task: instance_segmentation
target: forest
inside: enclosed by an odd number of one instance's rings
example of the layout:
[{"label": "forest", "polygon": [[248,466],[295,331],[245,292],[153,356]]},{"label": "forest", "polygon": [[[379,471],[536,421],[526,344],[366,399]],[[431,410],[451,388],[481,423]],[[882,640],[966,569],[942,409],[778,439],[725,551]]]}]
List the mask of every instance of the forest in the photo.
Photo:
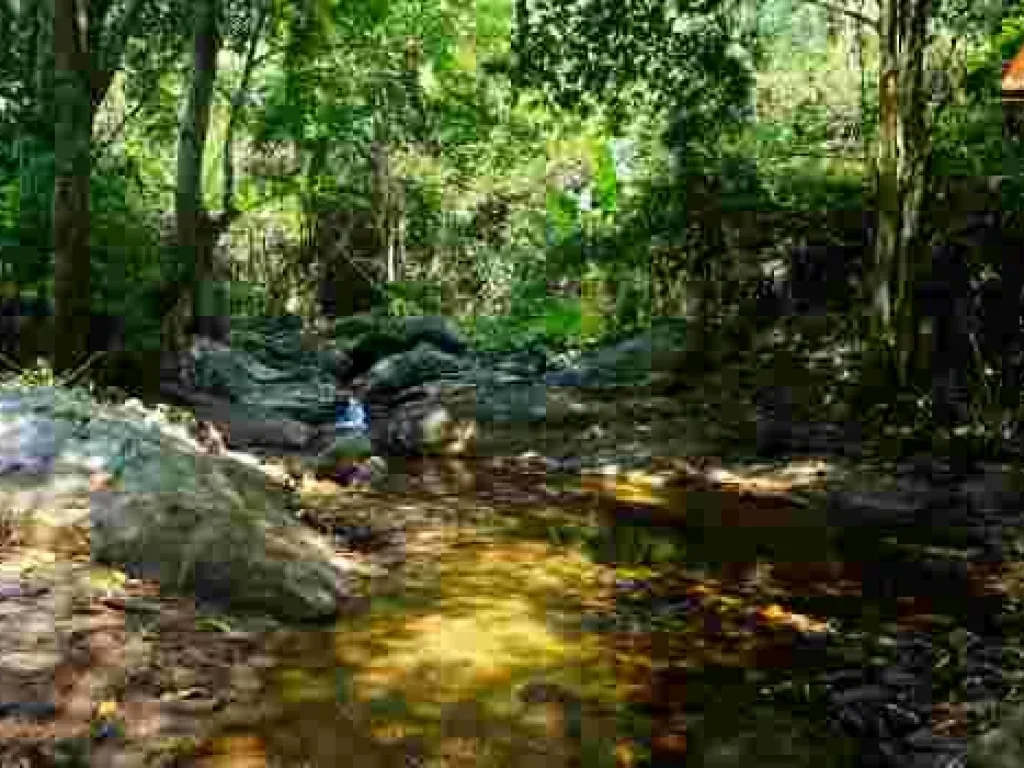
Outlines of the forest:
[{"label": "forest", "polygon": [[705,766],[709,768],[995,768],[1024,766],[1024,520],[1024,2],[1001,0],[0,0],[0,198],[0,766]]}]

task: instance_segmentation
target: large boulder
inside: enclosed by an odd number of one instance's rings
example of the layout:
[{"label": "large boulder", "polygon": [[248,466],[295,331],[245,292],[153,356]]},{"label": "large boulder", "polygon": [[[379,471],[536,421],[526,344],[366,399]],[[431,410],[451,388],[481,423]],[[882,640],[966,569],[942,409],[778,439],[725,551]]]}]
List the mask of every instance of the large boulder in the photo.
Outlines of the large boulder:
[{"label": "large boulder", "polygon": [[587,354],[569,368],[546,374],[547,386],[596,389],[656,385],[662,383],[681,367],[685,352],[685,331],[682,323],[663,323],[639,335]]},{"label": "large boulder", "polygon": [[475,418],[480,424],[540,424],[546,421],[548,414],[547,404],[548,393],[542,372],[516,360],[512,359],[474,370],[470,378],[476,390],[477,404]]},{"label": "large boulder", "polygon": [[248,352],[264,364],[274,368],[315,367],[331,367],[334,363],[331,352],[317,349],[315,345],[310,343],[304,332],[301,318],[293,315],[286,315],[281,317],[255,318],[237,318],[232,321],[231,336],[231,347]]},{"label": "large boulder", "polygon": [[338,318],[334,322],[334,336],[342,343],[359,338],[374,332],[391,331],[395,329],[395,320],[386,316],[372,313],[362,313]]},{"label": "large boulder", "polygon": [[451,320],[442,316],[424,315],[403,318],[402,331],[412,346],[424,342],[446,353],[453,355],[466,355],[470,349],[468,342]]},{"label": "large boulder", "polygon": [[203,458],[196,463],[202,475],[199,491],[171,493],[123,493],[104,491],[94,494],[91,514],[93,559],[130,568],[160,582],[163,587],[177,591],[193,591],[220,608],[265,612],[282,620],[299,622],[330,620],[337,613],[339,599],[345,595],[342,581],[330,563],[330,552],[314,536],[285,516],[259,487],[223,487],[223,479],[205,463],[216,460]]},{"label": "large boulder", "polygon": [[[224,419],[212,419],[224,429],[227,447],[239,451],[260,450],[286,453],[302,451],[308,447],[316,433],[312,427],[300,421],[284,418],[273,419],[260,417],[247,417],[241,414],[232,416],[230,410]],[[202,409],[197,409],[197,413],[202,413]]]},{"label": "large boulder", "polygon": [[228,401],[240,407],[239,412],[251,419],[289,419],[311,424],[321,424],[330,421],[333,415],[336,380],[336,372],[325,361],[323,365],[297,359],[292,363],[280,362],[281,367],[271,367],[243,349],[201,340],[193,347],[194,381],[197,389]]},{"label": "large boulder", "polygon": [[460,358],[437,349],[428,343],[422,342],[411,350],[384,358],[374,365],[360,381],[359,386],[368,401],[388,401],[402,391],[428,383],[455,379],[464,368],[464,363]]},{"label": "large boulder", "polygon": [[345,378],[351,379],[363,375],[382,359],[409,351],[424,343],[444,353],[455,356],[462,356],[469,352],[469,344],[450,320],[440,316],[418,316],[402,318],[395,318],[374,314],[362,314],[338,319],[335,323],[334,330],[337,347],[348,356],[349,366]]},{"label": "large boulder", "polygon": [[[89,523],[94,561],[121,566],[156,579],[164,589],[200,593],[225,608],[259,611],[286,621],[328,620],[336,613],[345,588],[331,563],[332,551],[288,514],[286,494],[261,471],[258,464],[201,455],[185,428],[137,404],[117,408],[97,405],[81,391],[25,390],[8,393],[0,410],[0,461],[6,471],[0,482],[0,504],[22,522],[63,526]],[[99,473],[112,478],[107,489],[90,491],[90,481]]]},{"label": "large boulder", "polygon": [[386,407],[371,409],[370,436],[374,454],[385,456],[414,457],[428,455],[474,455],[478,427],[475,419],[476,395],[473,387],[434,384],[403,391],[401,398]]}]

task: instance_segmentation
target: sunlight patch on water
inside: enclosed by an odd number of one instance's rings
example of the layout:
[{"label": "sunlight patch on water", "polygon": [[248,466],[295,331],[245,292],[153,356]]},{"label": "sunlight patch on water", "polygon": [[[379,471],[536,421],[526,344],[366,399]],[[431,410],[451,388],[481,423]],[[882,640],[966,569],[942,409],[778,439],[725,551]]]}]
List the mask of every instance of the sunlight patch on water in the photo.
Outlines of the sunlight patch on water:
[{"label": "sunlight patch on water", "polygon": [[[339,662],[355,667],[353,681],[358,697],[372,697],[388,690],[399,691],[411,701],[454,702],[494,694],[510,700],[509,686],[546,670],[561,670],[580,681],[579,669],[590,668],[589,674],[598,672],[592,665],[602,654],[598,638],[565,635],[551,630],[549,612],[597,595],[602,590],[594,568],[583,559],[535,542],[502,542],[481,549],[453,549],[438,555],[437,598],[423,613],[375,615],[373,610],[356,625],[339,628],[335,642]],[[608,666],[608,689],[614,689],[614,671]]]}]

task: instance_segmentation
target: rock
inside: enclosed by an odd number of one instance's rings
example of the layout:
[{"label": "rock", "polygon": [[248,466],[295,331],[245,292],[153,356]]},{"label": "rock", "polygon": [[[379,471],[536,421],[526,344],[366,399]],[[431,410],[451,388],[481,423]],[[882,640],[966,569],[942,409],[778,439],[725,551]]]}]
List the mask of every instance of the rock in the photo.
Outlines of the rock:
[{"label": "rock", "polygon": [[1024,764],[1024,707],[1018,704],[1008,711],[998,726],[979,738],[972,740],[966,765],[972,768],[1017,768]]},{"label": "rock", "polygon": [[392,318],[370,313],[362,313],[338,318],[334,321],[333,336],[341,342],[358,338],[374,332],[385,330],[395,331],[395,323]]},{"label": "rock", "polygon": [[289,419],[310,424],[319,424],[332,420],[338,361],[322,358],[297,348],[291,351],[291,357],[285,357],[283,352],[260,357],[242,347],[231,347],[199,338],[192,349],[195,389],[231,403],[252,419]]},{"label": "rock", "polygon": [[841,528],[874,527],[892,528],[913,526],[920,518],[925,508],[921,502],[893,493],[875,493],[839,490],[830,492],[828,496],[828,522],[830,526]]},{"label": "rock", "polygon": [[586,379],[586,375],[583,370],[570,368],[565,370],[555,371],[546,374],[545,379],[546,385],[550,387],[563,387],[580,388],[584,387]]},{"label": "rock", "polygon": [[960,560],[931,558],[904,562],[896,561],[877,561],[864,564],[863,589],[865,597],[928,597],[942,605],[950,601],[966,602],[970,597],[970,587],[967,562]]},{"label": "rock", "polygon": [[27,475],[48,473],[52,470],[54,461],[59,451],[57,440],[57,429],[53,420],[47,418],[22,415],[9,420],[0,420],[0,475],[17,474]]},{"label": "rock", "polygon": [[236,450],[246,450],[254,448],[277,449],[288,451],[301,451],[309,444],[314,434],[313,428],[300,422],[284,418],[277,419],[231,419],[226,422],[226,438],[229,447]]},{"label": "rock", "polygon": [[834,695],[830,700],[833,705],[839,707],[846,707],[854,705],[873,704],[879,705],[885,702],[891,693],[885,687],[878,685],[862,685]]},{"label": "rock", "polygon": [[756,448],[758,455],[768,457],[809,454],[820,455],[858,455],[860,448],[859,428],[854,424],[843,425],[826,422],[804,422],[793,419],[794,401],[792,390],[788,387],[773,386],[759,389],[754,397],[756,416]]},{"label": "rock", "polygon": [[652,369],[653,351],[653,343],[651,337],[639,337],[621,342],[609,348],[593,353],[578,364],[574,372],[565,371],[551,375],[547,379],[548,386],[563,386],[567,383],[585,388],[600,388],[624,386],[635,386],[647,383]]},{"label": "rock", "polygon": [[918,712],[896,703],[886,703],[883,708],[883,714],[890,733],[897,737],[901,737],[913,732],[925,725],[925,719]]},{"label": "rock", "polygon": [[460,409],[457,394],[449,399],[442,390],[425,391],[421,397],[399,403],[390,410],[385,418],[371,419],[371,439],[375,454],[383,456],[417,457],[427,455],[473,455],[475,449],[477,428],[475,420],[471,417],[460,417],[459,411],[467,411],[464,400]]},{"label": "rock", "polygon": [[652,383],[652,378],[660,374],[672,374],[682,366],[685,354],[685,327],[680,323],[664,323],[654,327],[646,333],[585,355],[571,368],[547,374],[545,380],[548,387],[569,386],[585,388],[611,388],[623,386],[643,386]]},{"label": "rock", "polygon": [[441,351],[426,343],[421,343],[412,350],[385,358],[373,366],[366,375],[361,385],[365,398],[370,401],[386,401],[403,391],[430,382],[437,382],[455,378],[463,369],[463,363],[459,358]]},{"label": "rock", "polygon": [[447,354],[459,356],[467,353],[470,348],[468,343],[451,320],[442,316],[428,316],[411,316],[404,318],[403,331],[409,342],[410,348],[424,342]]},{"label": "rock", "polygon": [[759,456],[774,457],[800,455],[830,455],[857,456],[860,452],[860,440],[859,431],[855,424],[841,425],[824,422],[818,423],[793,421],[771,414],[759,413],[756,418],[756,449]]},{"label": "rock", "polygon": [[349,376],[353,363],[351,356],[344,351],[333,347],[328,347],[322,351],[322,359],[325,370],[330,374],[338,381],[346,380]]},{"label": "rock", "polygon": [[[94,561],[123,567],[140,576],[157,579],[165,589],[191,590],[235,608],[258,610],[288,621],[322,620],[334,616],[342,593],[325,544],[292,520],[285,507],[287,495],[270,483],[259,469],[228,458],[199,455],[187,432],[154,414],[96,404],[81,390],[26,390],[9,399],[5,416],[32,424],[46,421],[50,435],[45,442],[55,454],[50,475],[26,477],[35,501],[27,505],[19,498],[25,489],[8,483],[0,494],[0,504],[18,516],[40,516],[42,521],[65,526],[91,520],[91,550]],[[98,490],[88,495],[84,508],[70,499],[87,494],[90,473],[102,471],[120,478],[121,491]],[[8,447],[16,433],[7,431]]]},{"label": "rock", "polygon": [[1010,488],[1010,478],[1002,468],[979,466],[969,472],[963,468],[955,470],[924,460],[899,468],[895,490],[874,492],[840,491],[829,494],[829,524],[840,527],[871,526],[900,531],[901,540],[933,544],[947,544],[969,550],[973,558],[998,559],[1003,548],[1004,535],[1017,529],[1020,523],[1022,494]]},{"label": "rock", "polygon": [[402,321],[398,319],[374,314],[361,314],[337,319],[334,326],[335,345],[348,356],[349,365],[343,376],[346,381],[362,376],[374,366],[381,359],[407,351],[415,346],[406,333]]},{"label": "rock", "polygon": [[497,376],[479,376],[476,380],[476,420],[482,424],[539,424],[547,422],[551,414],[548,406],[550,398],[545,384],[541,381],[525,379],[503,379]]},{"label": "rock", "polygon": [[470,349],[469,343],[450,319],[436,315],[414,316],[397,318],[370,313],[338,318],[334,323],[334,334],[340,348],[360,357],[375,344],[380,348],[378,358],[411,349],[421,343],[426,343],[446,353],[458,356],[468,353]]},{"label": "rock", "polygon": [[378,363],[386,358],[406,352],[409,348],[407,340],[396,332],[378,331],[362,337],[350,343],[344,350],[349,358],[350,364],[344,375],[344,379],[351,381],[362,377]]},{"label": "rock", "polygon": [[264,415],[244,405],[240,405],[200,392],[191,392],[166,384],[163,388],[183,402],[193,406],[197,420],[212,424],[229,448],[240,451],[253,449],[276,450],[283,452],[300,451],[312,443],[319,433],[317,428],[296,420],[280,416]]},{"label": "rock", "polygon": [[[313,545],[304,529],[284,519],[283,512],[259,509],[260,491],[249,487],[243,494],[222,483],[207,483],[203,494],[98,494],[93,504],[92,555],[97,562],[115,564],[142,563],[145,576],[156,579],[165,588],[177,591],[193,590],[199,600],[221,608],[260,611],[287,621],[319,621],[333,619],[343,593],[339,590],[337,573],[329,566],[327,547]],[[277,524],[267,530],[268,517]],[[269,498],[262,501],[269,508]]]},{"label": "rock", "polygon": [[960,740],[937,736],[929,725],[909,734],[903,739],[903,743],[915,751],[951,755],[959,754],[964,750],[966,745]]}]

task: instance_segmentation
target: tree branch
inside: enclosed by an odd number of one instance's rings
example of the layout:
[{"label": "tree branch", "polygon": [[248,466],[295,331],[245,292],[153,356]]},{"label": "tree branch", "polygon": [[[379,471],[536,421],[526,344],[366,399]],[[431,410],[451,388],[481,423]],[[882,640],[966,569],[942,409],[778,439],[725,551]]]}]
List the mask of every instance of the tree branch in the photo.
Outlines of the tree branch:
[{"label": "tree branch", "polygon": [[804,0],[804,2],[822,7],[839,14],[844,15],[856,21],[861,24],[877,30],[879,26],[879,19],[871,17],[856,10],[834,3],[829,0]]}]

